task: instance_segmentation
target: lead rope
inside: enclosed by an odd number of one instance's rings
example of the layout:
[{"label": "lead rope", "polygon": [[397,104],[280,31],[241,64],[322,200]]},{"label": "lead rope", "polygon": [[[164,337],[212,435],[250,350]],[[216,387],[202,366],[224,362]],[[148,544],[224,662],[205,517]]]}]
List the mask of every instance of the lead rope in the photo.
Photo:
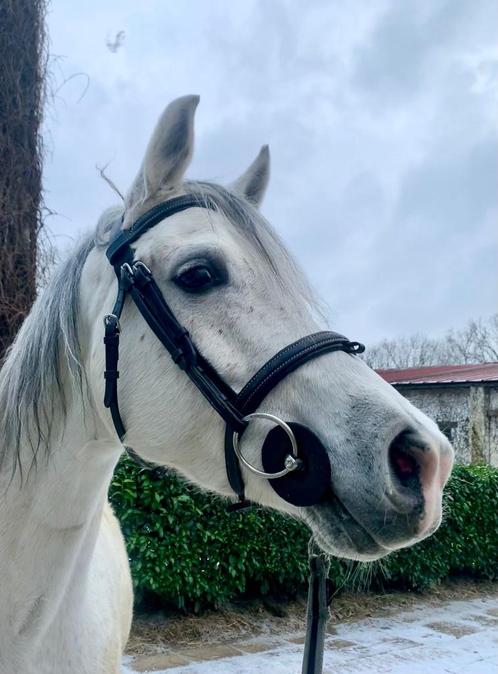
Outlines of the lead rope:
[{"label": "lead rope", "polygon": [[323,666],[324,643],[326,626],[329,615],[329,607],[331,596],[329,589],[328,575],[330,566],[330,559],[325,553],[318,549],[312,536],[309,542],[308,549],[310,574],[309,578],[307,608],[307,626],[302,668],[302,674],[321,674]]}]

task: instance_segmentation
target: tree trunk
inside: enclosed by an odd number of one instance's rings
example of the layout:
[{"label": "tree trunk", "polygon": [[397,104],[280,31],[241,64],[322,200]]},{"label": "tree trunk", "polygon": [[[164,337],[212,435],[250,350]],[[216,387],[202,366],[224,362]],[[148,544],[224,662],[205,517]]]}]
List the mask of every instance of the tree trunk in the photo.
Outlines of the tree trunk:
[{"label": "tree trunk", "polygon": [[15,336],[34,300],[36,292],[37,239],[41,226],[41,179],[42,151],[40,130],[43,108],[45,68],[46,61],[44,24],[45,14],[45,0],[0,0],[0,360]]}]

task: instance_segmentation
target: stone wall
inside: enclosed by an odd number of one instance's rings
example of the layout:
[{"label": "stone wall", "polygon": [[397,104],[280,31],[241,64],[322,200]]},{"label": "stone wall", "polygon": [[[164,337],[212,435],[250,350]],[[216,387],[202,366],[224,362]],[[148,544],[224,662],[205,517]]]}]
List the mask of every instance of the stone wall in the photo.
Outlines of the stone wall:
[{"label": "stone wall", "polygon": [[425,388],[421,387],[406,389],[400,387],[400,392],[416,406],[437,422],[441,429],[451,441],[454,447],[457,461],[461,463],[486,462],[498,466],[498,388],[475,386],[456,388]]},{"label": "stone wall", "polygon": [[488,409],[487,413],[488,419],[488,432],[490,452],[490,463],[495,466],[498,466],[498,388],[488,388]]}]

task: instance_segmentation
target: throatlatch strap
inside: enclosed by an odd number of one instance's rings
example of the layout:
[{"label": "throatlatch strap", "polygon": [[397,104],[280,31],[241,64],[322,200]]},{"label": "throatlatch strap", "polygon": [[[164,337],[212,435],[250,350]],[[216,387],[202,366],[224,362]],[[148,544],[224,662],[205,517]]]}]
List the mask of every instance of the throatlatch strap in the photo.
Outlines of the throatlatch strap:
[{"label": "throatlatch strap", "polygon": [[121,441],[122,441],[126,432],[119,410],[117,384],[119,373],[118,367],[119,353],[120,319],[126,297],[128,286],[128,281],[124,272],[120,269],[118,275],[118,294],[111,314],[106,315],[104,319],[105,332],[104,336],[106,368],[104,373],[105,383],[104,406],[110,409],[112,420],[117,433]]},{"label": "throatlatch strap", "polygon": [[119,351],[119,320],[114,314],[110,314],[104,319],[105,327],[104,343],[105,345],[105,358],[106,362],[104,375],[105,381],[105,386],[104,403],[105,407],[110,408],[112,418],[118,437],[122,440],[125,433],[125,429],[119,411],[117,396],[117,380],[119,377],[118,365]]}]

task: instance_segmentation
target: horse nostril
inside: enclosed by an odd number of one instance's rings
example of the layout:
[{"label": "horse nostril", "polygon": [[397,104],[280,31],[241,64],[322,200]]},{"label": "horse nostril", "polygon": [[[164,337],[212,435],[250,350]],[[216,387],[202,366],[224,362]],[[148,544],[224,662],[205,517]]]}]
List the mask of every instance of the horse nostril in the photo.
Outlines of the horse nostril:
[{"label": "horse nostril", "polygon": [[397,435],[389,447],[389,463],[398,495],[412,496],[415,495],[421,498],[421,471],[424,461],[424,456],[428,448],[419,441],[418,442],[411,431],[405,430]]}]

